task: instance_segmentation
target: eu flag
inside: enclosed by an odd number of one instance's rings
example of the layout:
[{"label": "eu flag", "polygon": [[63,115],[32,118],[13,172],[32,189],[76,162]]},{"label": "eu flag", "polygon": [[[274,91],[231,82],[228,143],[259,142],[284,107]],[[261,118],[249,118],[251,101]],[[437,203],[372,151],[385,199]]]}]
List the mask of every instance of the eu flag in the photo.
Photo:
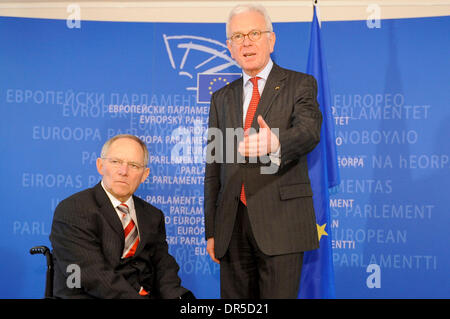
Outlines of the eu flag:
[{"label": "eu flag", "polygon": [[310,44],[307,68],[307,73],[313,75],[317,81],[318,87],[318,101],[323,117],[320,142],[312,152],[307,155],[310,181],[314,196],[313,197],[320,248],[312,251],[305,252],[304,256],[300,288],[299,298],[335,298],[334,271],[332,255],[329,198],[329,188],[339,185],[340,179],[336,151],[334,125],[331,107],[331,100],[328,82],[327,68],[322,44],[319,25],[315,6],[311,30]]},{"label": "eu flag", "polygon": [[226,85],[241,77],[243,75],[239,73],[210,73],[212,74],[204,73],[198,73],[197,84],[197,103],[210,103],[212,93]]}]

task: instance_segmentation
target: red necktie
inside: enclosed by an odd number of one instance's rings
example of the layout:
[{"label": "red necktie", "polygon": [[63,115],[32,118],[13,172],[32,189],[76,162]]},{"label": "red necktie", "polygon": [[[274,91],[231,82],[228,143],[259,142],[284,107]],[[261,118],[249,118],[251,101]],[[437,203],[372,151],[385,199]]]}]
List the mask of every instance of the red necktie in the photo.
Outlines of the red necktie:
[{"label": "red necktie", "polygon": [[[117,207],[122,214],[122,224],[124,228],[124,233],[125,241],[123,253],[121,258],[126,258],[134,256],[136,250],[139,243],[139,238],[137,228],[135,224],[130,215],[128,205],[122,203]],[[138,294],[144,296],[148,295],[148,292],[141,286]]]},{"label": "red necktie", "polygon": [[124,228],[124,233],[125,241],[123,253],[121,258],[127,258],[133,256],[139,243],[138,231],[136,226],[130,215],[128,206],[122,202],[117,208],[122,212],[122,224]]},{"label": "red necktie", "polygon": [[[260,99],[260,95],[258,89],[258,81],[261,77],[255,77],[250,79],[253,85],[253,89],[252,96],[246,115],[245,119],[244,130],[245,131],[250,128]],[[244,185],[243,183],[241,189],[240,199],[243,204],[247,206],[246,198],[245,194]]]}]

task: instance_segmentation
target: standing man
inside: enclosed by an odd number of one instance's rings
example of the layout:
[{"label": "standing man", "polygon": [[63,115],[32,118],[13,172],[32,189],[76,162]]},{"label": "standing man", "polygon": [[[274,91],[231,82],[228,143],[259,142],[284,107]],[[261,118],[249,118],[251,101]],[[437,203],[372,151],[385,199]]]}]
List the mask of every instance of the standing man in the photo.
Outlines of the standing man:
[{"label": "standing man", "polygon": [[[115,136],[106,142],[101,151],[101,158],[97,159],[97,169],[103,180],[92,188],[79,192],[60,202],[55,211],[50,238],[53,248],[54,266],[54,297],[69,298],[184,298],[193,297],[192,293],[180,285],[181,281],[177,274],[179,267],[174,259],[168,252],[165,229],[164,216],[161,211],[139,198],[133,195],[141,183],[145,181],[149,174],[148,162],[149,154],[146,145],[136,136],[123,134]],[[72,279],[74,268],[79,270],[79,283]]]},{"label": "standing man", "polygon": [[[270,55],[273,51],[276,39],[269,16],[264,8],[258,5],[237,5],[230,13],[226,27],[228,49],[243,71],[243,77],[212,94],[209,119],[209,132],[216,128],[223,133],[223,140],[209,133],[205,178],[205,222],[208,253],[214,261],[220,263],[221,298],[297,298],[304,251],[316,249],[319,245],[306,156],[319,142],[322,117],[316,98],[317,94],[316,81],[312,76],[281,68],[271,60]],[[247,131],[239,144],[231,145],[226,137],[226,128],[243,129]],[[221,155],[237,152],[247,159],[245,163],[224,163],[226,157]],[[268,158],[277,169],[271,174],[264,174],[263,169]]]}]

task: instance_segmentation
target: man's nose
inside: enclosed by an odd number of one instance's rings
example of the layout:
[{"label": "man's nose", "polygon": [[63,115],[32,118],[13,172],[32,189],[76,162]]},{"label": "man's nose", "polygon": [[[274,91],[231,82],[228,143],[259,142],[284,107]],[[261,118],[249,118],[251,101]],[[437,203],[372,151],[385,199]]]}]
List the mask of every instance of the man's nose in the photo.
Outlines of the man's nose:
[{"label": "man's nose", "polygon": [[121,166],[120,164],[119,171],[118,169],[119,174],[123,175],[127,175],[128,171],[128,163],[124,162],[124,164],[123,162]]},{"label": "man's nose", "polygon": [[244,46],[248,46],[252,44],[252,42],[249,37],[249,35],[245,35],[244,37],[243,44]]}]

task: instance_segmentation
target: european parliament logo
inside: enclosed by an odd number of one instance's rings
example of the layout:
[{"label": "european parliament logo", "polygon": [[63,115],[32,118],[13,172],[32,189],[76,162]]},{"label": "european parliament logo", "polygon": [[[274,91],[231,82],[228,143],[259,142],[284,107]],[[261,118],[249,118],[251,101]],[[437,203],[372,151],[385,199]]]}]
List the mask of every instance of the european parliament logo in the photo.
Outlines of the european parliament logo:
[{"label": "european parliament logo", "polygon": [[209,103],[213,93],[228,84],[241,77],[242,75],[239,73],[217,73],[213,74],[197,73],[197,103]]},{"label": "european parliament logo", "polygon": [[241,73],[232,73],[240,70],[239,65],[231,57],[228,52],[227,45],[214,39],[195,35],[169,35],[163,34],[163,39],[171,67],[184,79],[183,83],[187,91],[196,91],[197,103],[209,103],[212,93],[242,76]]}]

